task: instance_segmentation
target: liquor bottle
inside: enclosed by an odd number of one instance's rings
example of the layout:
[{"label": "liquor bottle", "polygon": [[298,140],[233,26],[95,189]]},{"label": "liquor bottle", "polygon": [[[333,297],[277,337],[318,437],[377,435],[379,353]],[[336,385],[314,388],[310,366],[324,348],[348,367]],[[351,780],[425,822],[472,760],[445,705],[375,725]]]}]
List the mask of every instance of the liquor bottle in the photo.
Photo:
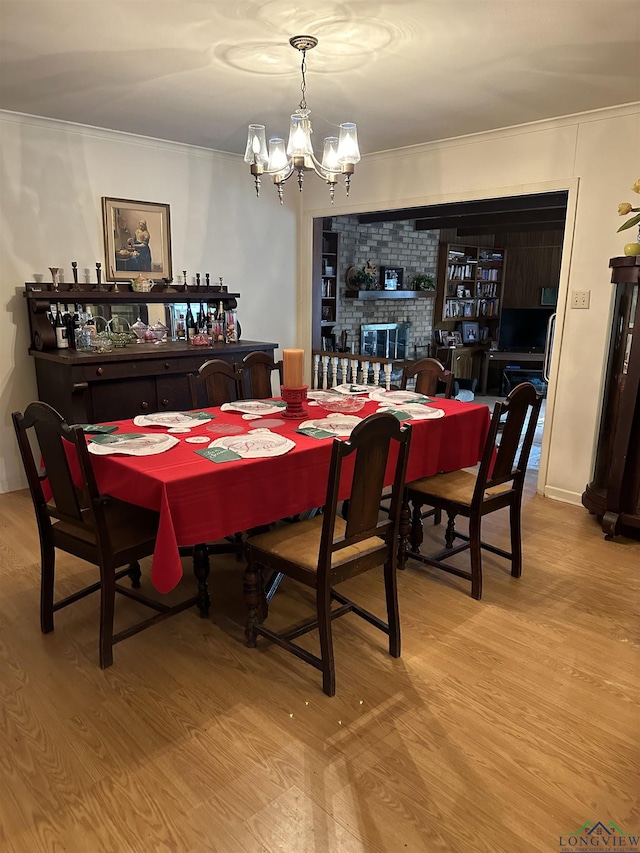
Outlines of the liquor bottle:
[{"label": "liquor bottle", "polygon": [[63,320],[67,330],[67,338],[70,349],[74,350],[76,349],[75,334],[75,323],[76,317],[75,310],[72,314],[68,309],[68,306],[65,306],[65,314]]},{"label": "liquor bottle", "polygon": [[64,323],[63,319],[62,308],[60,304],[57,304],[57,308],[55,328],[56,338],[56,347],[62,349],[69,348],[69,344],[67,334],[67,328]]},{"label": "liquor bottle", "polygon": [[197,329],[199,333],[206,333],[206,314],[204,308],[203,302],[201,301],[199,306],[199,310],[197,318]]},{"label": "liquor bottle", "polygon": [[187,303],[186,325],[187,331],[187,338],[191,339],[195,336],[196,332],[196,325],[195,320],[192,313],[190,303]]},{"label": "liquor bottle", "polygon": [[218,306],[215,323],[215,340],[218,342],[225,342],[225,315],[223,303],[221,300]]}]

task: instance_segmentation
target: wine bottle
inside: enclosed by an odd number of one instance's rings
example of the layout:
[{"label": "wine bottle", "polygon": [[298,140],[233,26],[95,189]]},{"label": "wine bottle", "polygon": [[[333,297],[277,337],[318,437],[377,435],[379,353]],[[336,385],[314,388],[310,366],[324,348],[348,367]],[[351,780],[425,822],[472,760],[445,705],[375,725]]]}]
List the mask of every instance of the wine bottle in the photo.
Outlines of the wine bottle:
[{"label": "wine bottle", "polygon": [[55,328],[56,338],[56,347],[62,349],[69,348],[69,344],[67,334],[67,328],[64,323],[63,319],[62,308],[61,304],[57,304],[57,308]]},{"label": "wine bottle", "polygon": [[206,316],[203,303],[204,302],[200,301],[199,310],[197,320],[197,326],[198,332],[202,333],[206,333]]},{"label": "wine bottle", "polygon": [[187,303],[186,325],[187,327],[187,338],[190,339],[194,337],[196,333],[196,326],[194,317],[191,308],[190,303]]}]

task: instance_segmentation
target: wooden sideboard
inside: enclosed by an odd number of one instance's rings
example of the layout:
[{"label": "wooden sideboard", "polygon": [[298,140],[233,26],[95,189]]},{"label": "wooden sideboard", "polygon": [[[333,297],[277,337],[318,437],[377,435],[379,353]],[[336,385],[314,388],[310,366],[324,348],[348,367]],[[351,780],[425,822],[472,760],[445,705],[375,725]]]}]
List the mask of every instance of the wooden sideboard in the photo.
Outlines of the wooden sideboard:
[{"label": "wooden sideboard", "polygon": [[640,535],[640,257],[620,257],[611,259],[612,281],[615,287],[615,295],[610,344],[594,479],[587,485],[582,497],[583,505],[599,518],[607,539],[621,533]]},{"label": "wooden sideboard", "polygon": [[100,292],[84,287],[82,291],[51,291],[47,285],[26,285],[25,291],[29,312],[32,345],[29,351],[34,358],[39,399],[53,407],[70,423],[90,423],[131,418],[144,413],[190,409],[191,401],[187,375],[198,370],[203,363],[213,358],[220,358],[232,364],[240,362],[248,352],[261,351],[273,356],[278,343],[246,340],[231,344],[217,343],[207,347],[194,347],[183,341],[170,341],[162,343],[133,343],[123,348],[103,353],[54,348],[56,335],[51,336],[51,325],[47,317],[51,302],[101,305],[129,303],[145,304],[160,303],[168,304],[223,301],[234,306],[239,294],[154,291],[150,293]]}]

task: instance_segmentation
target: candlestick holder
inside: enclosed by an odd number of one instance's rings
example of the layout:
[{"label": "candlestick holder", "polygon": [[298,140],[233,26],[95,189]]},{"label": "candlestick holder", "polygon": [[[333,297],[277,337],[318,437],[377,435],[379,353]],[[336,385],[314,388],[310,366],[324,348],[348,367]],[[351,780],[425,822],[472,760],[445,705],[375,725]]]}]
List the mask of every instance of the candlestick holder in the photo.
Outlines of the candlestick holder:
[{"label": "candlestick holder", "polygon": [[300,419],[307,418],[308,414],[303,405],[307,398],[307,385],[293,388],[281,387],[281,397],[286,403],[286,408],[282,414],[283,418],[294,419]]}]

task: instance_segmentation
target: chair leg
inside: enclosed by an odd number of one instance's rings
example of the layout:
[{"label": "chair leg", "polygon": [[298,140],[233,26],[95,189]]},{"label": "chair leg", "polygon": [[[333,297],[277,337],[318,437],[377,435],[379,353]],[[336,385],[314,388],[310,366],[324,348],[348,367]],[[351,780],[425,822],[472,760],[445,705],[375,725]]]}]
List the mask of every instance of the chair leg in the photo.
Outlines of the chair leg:
[{"label": "chair leg", "polygon": [[406,557],[409,546],[410,531],[411,523],[411,517],[408,498],[405,491],[402,500],[400,510],[399,533],[397,561],[397,568],[404,571],[406,564]]},{"label": "chair leg", "polygon": [[140,581],[141,577],[141,571],[140,566],[138,561],[133,561],[129,566],[127,574],[131,582],[132,589],[139,589],[141,585]]},{"label": "chair leg", "polygon": [[440,508],[435,508],[434,511],[434,526],[440,525],[442,520],[442,512]]},{"label": "chair leg", "polygon": [[481,520],[479,515],[476,519],[472,516],[469,522],[469,533],[470,555],[472,582],[472,589],[471,594],[473,599],[480,600],[482,595],[482,571],[481,538]]},{"label": "chair leg", "polygon": [[422,515],[421,511],[423,503],[415,500],[412,501],[413,506],[410,537],[410,545],[411,551],[419,553],[422,542],[424,537],[423,532]]},{"label": "chair leg", "polygon": [[242,562],[244,555],[244,546],[243,537],[241,532],[236,532],[234,535],[234,542],[236,549],[235,555],[238,562]]},{"label": "chair leg", "polygon": [[99,644],[100,668],[105,669],[113,664],[113,637],[115,590],[115,573],[113,567],[101,567],[100,635]]},{"label": "chair leg", "polygon": [[55,549],[52,543],[41,543],[41,588],[40,611],[41,630],[44,634],[54,631],[54,609],[53,611],[54,597],[55,559]]},{"label": "chair leg", "polygon": [[455,523],[456,513],[452,513],[448,511],[448,521],[446,530],[445,535],[445,548],[449,549],[453,548],[455,537]]},{"label": "chair leg", "polygon": [[386,597],[387,613],[389,629],[389,654],[395,658],[399,658],[401,653],[401,639],[397,589],[397,579],[395,571],[391,561],[386,562],[384,568],[384,576]]},{"label": "chair leg", "polygon": [[336,691],[335,680],[335,670],[332,635],[332,628],[330,611],[331,607],[330,588],[318,589],[316,597],[319,634],[322,664],[323,688],[324,693],[329,696],[334,696]]},{"label": "chair leg", "polygon": [[245,628],[245,635],[248,647],[255,648],[256,644],[256,625],[261,621],[260,616],[260,612],[261,596],[260,592],[261,582],[261,571],[257,564],[252,562],[248,562],[244,573],[243,586],[243,590],[247,611],[247,620]]},{"label": "chair leg", "polygon": [[520,502],[513,502],[510,506],[510,523],[512,564],[511,569],[511,575],[516,578],[520,578],[522,573],[522,548],[521,525],[521,509]]}]

